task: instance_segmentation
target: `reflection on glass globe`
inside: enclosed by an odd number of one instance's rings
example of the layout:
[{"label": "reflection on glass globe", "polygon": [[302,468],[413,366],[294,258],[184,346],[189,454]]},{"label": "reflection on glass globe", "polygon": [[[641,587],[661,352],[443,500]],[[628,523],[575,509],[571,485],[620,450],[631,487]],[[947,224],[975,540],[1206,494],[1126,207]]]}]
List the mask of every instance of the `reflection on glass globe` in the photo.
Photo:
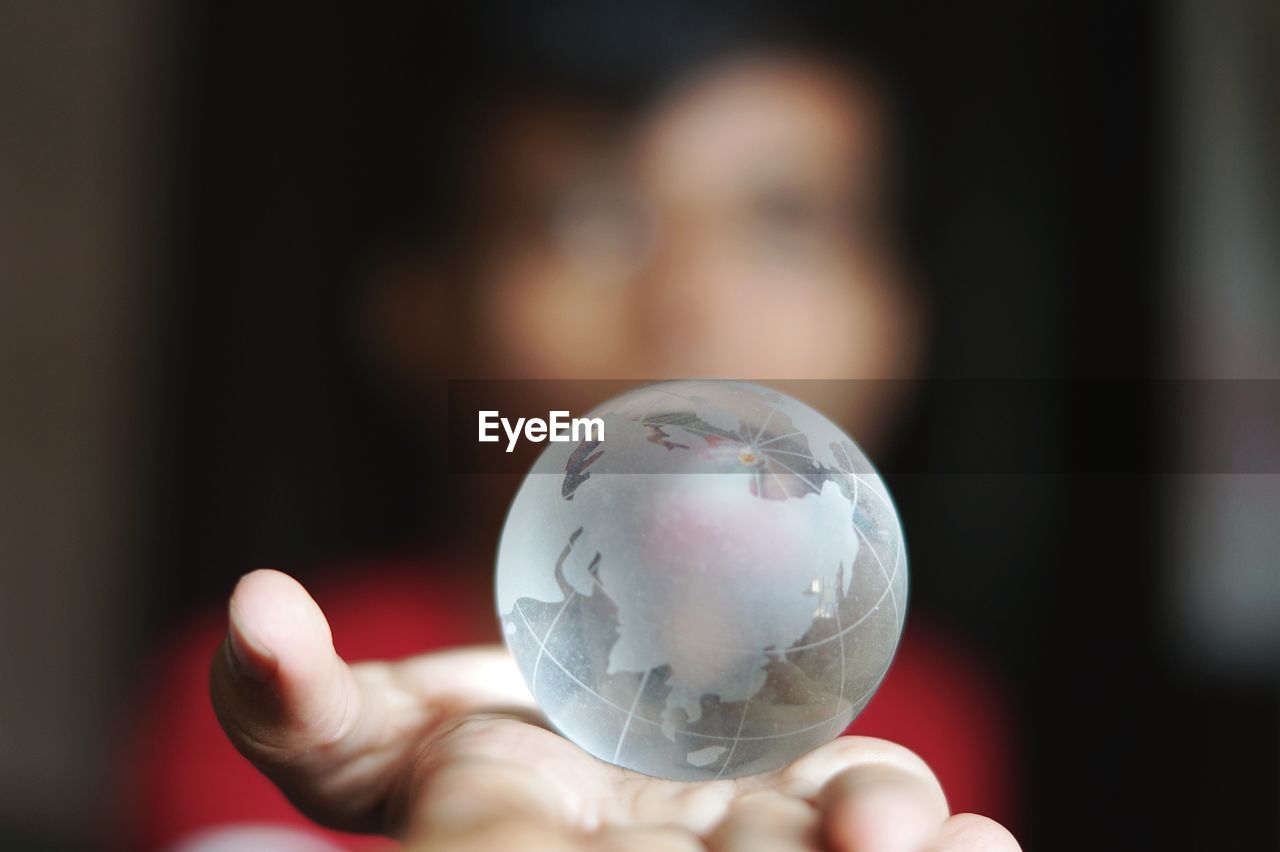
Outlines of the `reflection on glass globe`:
[{"label": "reflection on glass globe", "polygon": [[902,628],[907,592],[907,561],[898,517],[882,481],[854,442],[824,416],[790,397],[752,384],[679,380],[642,387],[609,401],[588,415],[604,420],[604,441],[549,444],[516,495],[502,534],[497,563],[497,603],[508,645],[544,713],[565,736],[601,759],[647,774],[677,780],[729,778],[777,768],[838,735],[869,701],[891,661]]}]

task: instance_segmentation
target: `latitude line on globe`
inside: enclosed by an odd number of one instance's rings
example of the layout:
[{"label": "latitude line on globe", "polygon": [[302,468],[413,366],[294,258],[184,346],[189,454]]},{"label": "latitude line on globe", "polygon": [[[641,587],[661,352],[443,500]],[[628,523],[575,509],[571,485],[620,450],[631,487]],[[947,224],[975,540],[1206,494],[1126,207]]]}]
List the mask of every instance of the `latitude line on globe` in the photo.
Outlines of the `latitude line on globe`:
[{"label": "latitude line on globe", "polygon": [[[891,593],[891,587],[897,576],[901,555],[901,549],[896,554],[895,567],[892,575],[887,578],[888,582],[877,599],[853,624],[837,633],[809,643],[791,646],[783,649],[774,649],[773,653],[780,653],[784,654],[814,648],[835,640],[850,632],[859,626],[874,613],[876,609]],[[732,647],[702,640],[690,639],[692,641],[711,647],[723,648],[729,650],[740,650]],[[607,593],[599,579],[593,577],[592,581],[594,585]],[[642,616],[636,616],[650,625],[657,625],[657,623]],[[875,551],[868,540],[868,547],[871,547],[874,557]],[[546,655],[551,656],[549,650]],[[881,562],[882,573],[883,575],[883,566]],[[705,735],[695,734],[699,736]]]},{"label": "latitude line on globe", "polygon": [[[892,583],[896,579],[901,553],[900,548],[896,555],[895,566],[891,576],[887,578],[888,582],[877,599],[853,624],[837,633],[812,642],[801,645],[797,645],[782,649],[774,649],[773,653],[780,653],[784,654],[814,648],[835,640],[845,635],[855,629],[875,612],[876,608],[890,595]],[[717,643],[683,637],[680,637],[706,646],[738,651],[738,648]],[[598,578],[591,577],[593,585],[608,594]],[[658,626],[657,622],[637,614],[637,618],[651,625]],[[873,557],[875,552],[872,546]],[[881,562],[882,573],[883,575],[883,566]],[[871,546],[868,540],[868,548]],[[548,650],[548,656],[552,656]],[[535,634],[535,642],[537,638]]]},{"label": "latitude line on globe", "polygon": [[[895,563],[886,565],[878,547],[901,532],[894,506],[873,468],[868,468],[865,478],[852,472],[868,462],[845,434],[828,444],[821,437],[832,424],[821,419],[792,425],[786,415],[797,416],[784,406],[758,405],[750,395],[737,391],[724,398],[713,392],[704,400],[699,383],[678,384],[671,393],[661,387],[646,399],[640,394],[633,405],[629,396],[623,395],[617,411],[656,425],[672,421],[663,428],[686,432],[687,440],[665,443],[658,429],[627,428],[625,445],[614,449],[614,463],[605,466],[618,472],[647,472],[655,481],[654,487],[641,483],[621,493],[625,497],[641,494],[641,500],[662,482],[653,473],[701,473],[707,465],[694,455],[707,443],[716,449],[708,455],[709,461],[754,475],[757,496],[767,495],[764,483],[771,475],[783,499],[821,492],[822,513],[813,518],[813,532],[837,531],[844,546],[834,549],[844,551],[850,522],[857,527],[854,545],[870,546],[885,585],[870,608],[860,613],[856,609],[869,595],[866,562],[854,559],[846,576],[843,564],[849,553],[831,553],[838,561],[836,580],[842,587],[833,607],[820,603],[816,614],[812,603],[794,608],[797,618],[809,614],[824,616],[804,630],[810,639],[799,637],[796,646],[787,649],[787,633],[796,636],[790,621],[785,631],[771,630],[754,638],[733,627],[736,614],[731,614],[728,631],[701,631],[707,638],[718,637],[709,644],[729,647],[742,664],[756,670],[763,666],[776,676],[778,666],[799,666],[814,679],[815,688],[809,695],[790,698],[801,702],[799,706],[781,707],[789,703],[784,694],[756,688],[757,676],[748,681],[740,677],[711,679],[704,667],[683,662],[696,648],[681,649],[685,642],[671,632],[662,633],[667,651],[646,639],[648,632],[643,615],[652,614],[660,625],[666,619],[662,606],[655,609],[648,597],[631,595],[632,584],[619,587],[626,601],[616,604],[602,582],[606,575],[596,573],[601,556],[588,540],[574,543],[585,522],[604,537],[594,544],[604,548],[607,563],[619,556],[610,549],[625,546],[622,558],[608,578],[633,576],[631,547],[644,547],[645,539],[610,538],[608,526],[616,519],[611,480],[624,478],[609,475],[601,468],[589,469],[581,463],[589,446],[594,454],[594,445],[579,445],[578,463],[564,463],[563,453],[549,453],[552,473],[559,473],[554,489],[549,485],[529,489],[535,500],[524,500],[519,517],[511,520],[533,525],[512,536],[512,542],[528,543],[536,559],[523,559],[517,549],[508,551],[517,558],[498,561],[499,581],[504,567],[524,572],[509,583],[505,592],[518,612],[508,612],[507,638],[513,652],[518,654],[540,698],[553,699],[547,708],[566,724],[562,731],[582,740],[597,757],[620,762],[635,719],[650,727],[637,729],[638,743],[627,754],[625,765],[648,768],[663,777],[674,771],[679,777],[725,778],[759,769],[757,754],[764,755],[763,749],[808,749],[839,733],[881,684],[867,680],[881,676],[890,668],[893,654],[887,643],[893,640],[883,623],[867,628],[852,655],[847,648],[847,638],[874,616],[883,618],[883,601],[892,599],[893,610],[885,616],[897,616],[899,631],[907,599],[907,555],[904,541],[895,542]],[[700,693],[703,706],[711,710],[696,729],[680,729],[671,723],[682,719],[676,706],[684,706],[686,693]],[[546,575],[556,543],[576,527],[577,533],[569,537],[567,576],[557,576],[559,591]],[[849,509],[840,510],[825,497],[825,484],[838,473],[848,473],[853,482],[840,488],[849,498]],[[627,671],[630,666],[614,668],[609,659],[621,660],[635,641],[648,642],[649,650],[634,660],[646,668]],[[566,628],[573,636],[560,644],[569,659],[561,661],[549,643],[567,614]],[[777,715],[759,706],[751,732],[744,725],[757,698],[771,704],[775,698],[782,698]],[[862,485],[877,491],[883,510],[862,511]],[[550,657],[552,667],[565,673],[563,681],[549,673],[546,688],[541,685],[541,657]],[[815,569],[817,560],[803,559],[796,565],[796,552],[783,559],[802,574]],[[839,680],[831,715],[821,717],[831,680]],[[688,413],[654,416],[654,410],[663,411],[663,399],[684,402],[674,410]],[[790,483],[781,478],[784,472],[803,482],[807,492],[790,496]],[[772,417],[781,411],[791,430],[771,434]],[[555,490],[555,513],[539,516],[537,501],[552,497]],[[740,444],[735,450],[732,443],[766,444],[753,460]],[[748,740],[763,740],[759,745],[748,745],[742,764],[735,764],[737,749]],[[846,704],[849,687],[863,685],[863,697]],[[533,606],[540,630],[536,631],[523,608],[524,602]],[[896,577],[904,576],[904,598],[901,606],[897,600]],[[738,723],[731,723],[730,703],[740,703]],[[855,620],[845,627],[844,603],[849,603]],[[820,647],[833,641],[841,642],[838,655]],[[778,457],[783,454],[805,464],[805,471]],[[824,597],[831,593],[825,586],[833,578],[821,571]],[[570,616],[566,611],[582,596],[584,604]],[[631,700],[625,698],[625,682],[635,683]],[[527,631],[523,640],[510,622],[521,616],[515,623]],[[717,751],[724,756],[708,765],[708,753]],[[822,630],[835,625],[838,633],[822,638]],[[665,683],[673,667],[680,667],[672,684]],[[831,661],[841,666],[839,679],[830,670]],[[773,447],[787,439],[794,450]],[[654,696],[648,694],[648,680],[656,683]],[[804,441],[812,426],[812,450]],[[603,446],[589,459],[594,462],[607,448]],[[578,489],[593,472],[596,481]],[[728,419],[736,419],[740,426],[725,428]],[[679,393],[687,387],[697,400],[694,406],[689,394]],[[529,639],[537,642],[538,652],[528,648]],[[561,591],[561,603],[554,603],[554,592]],[[742,493],[730,489],[734,499],[743,499]],[[709,490],[707,499],[724,496]],[[756,464],[734,466],[734,462],[752,461]],[[805,507],[797,503],[794,510],[805,514]],[[663,444],[655,457],[652,444]],[[615,749],[608,749],[609,738],[615,739]],[[698,445],[693,438],[704,437],[704,445]],[[817,655],[809,654],[806,648],[818,648]],[[707,749],[707,745],[723,745],[723,749]],[[579,636],[578,618],[585,619]],[[636,616],[635,623],[627,625],[631,614]],[[533,665],[527,662],[529,656],[536,656]],[[768,519],[759,522],[766,527],[772,520]],[[752,419],[758,425],[754,429],[748,424]],[[833,450],[836,457],[826,466]],[[757,417],[762,408],[766,418]],[[677,451],[667,455],[662,449]],[[875,671],[864,665],[870,661]],[[635,504],[643,511],[644,502]],[[559,529],[570,520],[569,528]],[[877,542],[869,541],[873,532]],[[554,617],[546,621],[547,611]],[[694,453],[679,451],[693,448]],[[589,571],[582,569],[590,561]],[[824,689],[816,681],[825,681]]]},{"label": "latitude line on globe", "polygon": [[[645,422],[654,406],[656,406],[660,399],[660,397],[655,396],[645,408],[638,418],[632,418],[642,426],[652,425]],[[627,449],[630,450],[635,441],[634,436],[630,445],[629,443]]]},{"label": "latitude line on globe", "polygon": [[735,439],[745,443],[740,432],[736,433],[732,433],[724,431],[719,431],[715,432],[697,429],[687,425],[677,424],[669,424],[676,428],[696,434],[705,437],[713,437],[731,440]]},{"label": "latitude line on globe", "polygon": [[[862,695],[850,704],[850,708],[855,710],[855,716],[868,701],[873,693],[879,688],[881,680],[892,663],[892,658],[883,666],[872,680],[872,685],[864,691]],[[837,722],[844,713],[840,713],[823,722],[799,730],[806,731],[826,722]]]},{"label": "latitude line on globe", "polygon": [[683,400],[688,403],[696,409],[697,403],[692,399],[657,386],[651,384],[650,388],[668,396]]},{"label": "latitude line on globe", "polygon": [[[732,439],[735,437],[740,440],[744,437],[739,433],[736,434],[722,431],[715,432],[697,429],[687,425],[675,423],[663,423],[662,426],[667,426],[696,434],[705,437],[714,437],[722,439]],[[647,425],[655,425],[647,423],[642,419],[642,424]]]},{"label": "latitude line on globe", "polygon": [[[759,741],[785,738],[801,734],[830,723],[839,716],[821,720],[801,728],[776,734],[739,737],[729,737],[674,728],[675,733],[711,740],[729,741],[736,739],[743,741]],[[543,646],[546,656],[583,690],[603,703],[621,712],[625,709],[601,695],[577,677],[553,654]],[[534,641],[541,645],[517,600],[514,611],[518,614]],[[662,727],[661,723],[636,713],[634,719],[655,727]],[[851,706],[855,706],[866,699],[880,685],[876,683],[869,689]],[[822,644],[836,637],[829,637],[811,645],[787,650],[798,650]],[[848,628],[845,632],[856,628],[856,624]],[[883,670],[887,671],[887,664]]]},{"label": "latitude line on globe", "polygon": [[694,413],[697,414],[698,403],[692,399],[656,386],[648,386],[652,389],[667,396],[682,400],[690,405],[694,409]]},{"label": "latitude line on globe", "polygon": [[[608,414],[613,414],[619,416],[625,420],[629,420],[638,424],[642,427],[652,426],[647,420],[649,413],[656,404],[660,401],[660,397],[654,396],[640,414],[636,415],[632,415],[625,412],[605,412]],[[634,442],[634,436],[631,444],[630,442],[626,449],[630,450]],[[656,387],[651,389],[658,390]]]}]

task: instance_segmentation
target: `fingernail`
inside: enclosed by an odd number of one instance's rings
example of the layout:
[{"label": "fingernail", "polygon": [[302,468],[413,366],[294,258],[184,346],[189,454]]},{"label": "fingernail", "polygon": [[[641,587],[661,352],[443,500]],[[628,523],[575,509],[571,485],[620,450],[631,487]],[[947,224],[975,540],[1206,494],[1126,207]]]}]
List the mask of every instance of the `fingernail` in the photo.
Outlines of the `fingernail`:
[{"label": "fingernail", "polygon": [[262,644],[244,622],[233,602],[229,609],[228,642],[233,662],[238,672],[247,679],[259,683],[265,683],[273,677],[277,669],[277,662],[273,653]]}]

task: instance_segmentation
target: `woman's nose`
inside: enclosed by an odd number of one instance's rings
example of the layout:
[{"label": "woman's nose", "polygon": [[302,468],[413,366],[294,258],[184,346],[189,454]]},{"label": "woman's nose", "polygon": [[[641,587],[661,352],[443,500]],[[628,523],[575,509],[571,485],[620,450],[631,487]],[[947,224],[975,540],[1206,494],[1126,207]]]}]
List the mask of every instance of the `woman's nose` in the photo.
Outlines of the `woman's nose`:
[{"label": "woman's nose", "polygon": [[713,354],[723,327],[738,320],[738,284],[711,223],[689,216],[669,222],[655,233],[655,239],[646,261],[638,271],[636,285],[633,289],[635,314],[644,345],[682,371],[698,369],[690,360]]}]

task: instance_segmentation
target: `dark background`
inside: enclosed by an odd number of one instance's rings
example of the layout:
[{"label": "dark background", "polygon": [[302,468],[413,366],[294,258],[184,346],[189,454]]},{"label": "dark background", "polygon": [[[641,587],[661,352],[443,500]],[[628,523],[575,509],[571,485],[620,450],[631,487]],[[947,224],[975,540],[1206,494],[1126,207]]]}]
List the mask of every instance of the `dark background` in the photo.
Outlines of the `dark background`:
[{"label": "dark background", "polygon": [[[427,495],[414,482],[424,465],[415,424],[386,401],[366,375],[353,316],[372,261],[388,236],[410,226],[455,101],[464,100],[469,78],[536,14],[442,21],[435,11],[418,15],[329,7],[305,16],[211,4],[188,34],[179,138],[177,273],[184,286],[174,307],[172,382],[174,391],[173,549],[201,565],[178,577],[160,609],[218,589],[253,560],[333,555],[419,536]],[[1131,3],[1104,15],[1069,4],[1027,7],[1010,2],[978,12],[941,7],[877,13],[823,13],[850,31],[849,42],[887,64],[909,110],[906,161],[915,256],[935,304],[930,375],[952,378],[1157,377],[1168,357],[1158,215],[1167,201],[1157,178],[1165,155],[1159,136],[1161,84],[1156,75],[1163,23],[1155,9]],[[1063,417],[1048,417],[1043,452],[1088,454],[1092,448],[1069,446],[1072,424],[1071,387],[1062,387]],[[948,437],[933,427],[910,452],[946,453]],[[1120,427],[1150,433],[1141,410]],[[680,12],[669,10],[671,30],[681,27]]]},{"label": "dark background", "polygon": [[[1178,75],[1167,68],[1181,30],[1165,3],[994,3],[835,13],[853,43],[873,46],[904,102],[912,248],[935,305],[928,375],[932,378],[883,466],[902,510],[912,553],[912,608],[966,636],[1005,682],[1018,723],[1021,840],[1027,849],[1279,849],[1275,675],[1199,664],[1180,651],[1169,508],[1180,492],[1176,467],[1163,463],[1181,436],[1168,416],[1179,386],[1147,382],[1179,371],[1174,239],[1167,227],[1180,155],[1170,130],[1180,111]],[[536,15],[500,6],[469,14],[318,4],[305,7],[200,2],[159,28],[164,80],[145,117],[163,155],[151,162],[150,219],[161,236],[141,249],[158,284],[136,338],[147,353],[146,494],[132,528],[132,618],[118,643],[116,697],[124,697],[152,647],[195,609],[215,603],[248,568],[271,565],[308,579],[353,556],[429,549],[450,518],[423,483],[441,472],[418,424],[372,377],[356,323],[359,294],[380,251],[420,223],[432,159],[448,144],[448,123],[493,47],[525,32]],[[956,425],[937,388],[961,389],[965,379],[1034,379],[1049,401],[1008,421]],[[1038,473],[950,471],[967,446],[1013,440],[1041,462]],[[1101,411],[1089,382],[1132,379],[1132,396]],[[20,836],[59,847],[66,830],[19,813]],[[1140,461],[1112,474],[1089,462],[1119,445]],[[682,13],[668,8],[660,24],[678,31]]]}]

